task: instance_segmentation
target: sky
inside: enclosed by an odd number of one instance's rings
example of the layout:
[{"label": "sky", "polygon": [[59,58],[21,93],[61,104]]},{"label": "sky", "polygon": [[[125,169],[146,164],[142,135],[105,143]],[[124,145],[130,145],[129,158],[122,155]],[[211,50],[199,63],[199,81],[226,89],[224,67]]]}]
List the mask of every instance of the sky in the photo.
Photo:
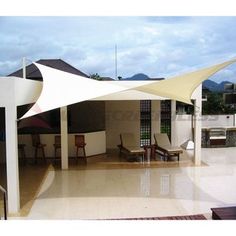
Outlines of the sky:
[{"label": "sky", "polygon": [[[21,67],[23,57],[27,57],[27,63],[41,59],[51,59],[60,58],[89,75],[97,73],[101,76],[115,77],[115,45],[117,45],[117,75],[126,78],[138,73],[144,73],[151,77],[169,77],[226,60],[236,57],[236,17],[211,16],[209,17],[199,16],[182,17],[178,16],[173,17],[135,16],[128,17],[122,16],[101,16],[95,17],[75,16],[54,16],[50,17],[42,16],[22,16],[18,17],[12,16],[0,16],[0,77],[13,72]],[[224,80],[236,82],[236,65],[231,65],[214,76],[214,81],[219,82]]]}]

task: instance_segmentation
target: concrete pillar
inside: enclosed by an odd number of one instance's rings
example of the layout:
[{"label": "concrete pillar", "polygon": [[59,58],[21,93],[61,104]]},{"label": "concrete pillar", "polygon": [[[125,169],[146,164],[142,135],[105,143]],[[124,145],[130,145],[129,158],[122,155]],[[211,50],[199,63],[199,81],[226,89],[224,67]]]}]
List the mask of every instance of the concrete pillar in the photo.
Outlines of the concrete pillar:
[{"label": "concrete pillar", "polygon": [[176,129],[176,100],[171,100],[171,143],[173,146],[177,146],[178,139]]},{"label": "concrete pillar", "polygon": [[194,161],[195,165],[200,165],[201,163],[201,118],[202,104],[201,97],[202,95],[201,90],[201,86],[199,86],[198,90],[198,95],[196,99],[194,101],[194,119],[193,117],[194,123],[194,146],[195,144],[194,151]]},{"label": "concrete pillar", "polygon": [[61,107],[60,110],[61,128],[61,165],[62,169],[68,169],[68,124],[67,111],[67,107],[65,106],[66,107]]},{"label": "concrete pillar", "polygon": [[160,133],[160,121],[161,123],[160,117],[161,111],[160,104],[160,100],[152,100],[151,107],[151,127],[152,131],[151,138],[151,143],[154,144],[155,142],[154,137],[154,133]]},{"label": "concrete pillar", "polygon": [[[19,211],[20,207],[20,203],[19,182],[19,178],[18,157],[18,151],[17,130],[17,110],[15,104],[10,104],[10,105],[6,107],[5,111],[6,123],[6,153],[7,175],[7,184],[8,206],[8,213],[13,214],[17,213]],[[12,102],[14,99],[13,97]]]}]

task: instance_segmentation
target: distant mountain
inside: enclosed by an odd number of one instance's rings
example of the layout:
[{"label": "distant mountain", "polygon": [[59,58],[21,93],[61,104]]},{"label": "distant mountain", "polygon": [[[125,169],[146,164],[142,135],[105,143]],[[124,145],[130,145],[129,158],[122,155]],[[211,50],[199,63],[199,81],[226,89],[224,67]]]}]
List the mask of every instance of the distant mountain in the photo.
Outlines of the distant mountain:
[{"label": "distant mountain", "polygon": [[229,83],[233,83],[228,81],[223,81],[219,84],[219,88],[222,92],[224,89],[224,85]]},{"label": "distant mountain", "polygon": [[206,88],[210,90],[211,91],[215,91],[218,86],[218,83],[215,82],[211,80],[205,80],[202,85],[203,85],[203,88]]},{"label": "distant mountain", "polygon": [[[228,81],[224,81],[220,83],[217,83],[213,81],[208,79],[203,82],[203,89],[204,87],[206,88],[213,92],[222,92],[224,89],[224,85],[228,83],[232,83]],[[145,74],[143,73],[139,73],[132,76],[133,77],[123,78],[123,80],[146,80],[153,79],[151,78]]]},{"label": "distant mountain", "polygon": [[146,74],[140,73],[136,74],[131,77],[127,78],[124,79],[129,80],[148,80],[149,78]]},{"label": "distant mountain", "polygon": [[209,80],[205,80],[203,83],[203,89],[204,87],[206,88],[213,92],[222,92],[224,89],[224,85],[231,82],[227,81],[224,81],[220,83],[219,84],[213,81],[208,79]]}]

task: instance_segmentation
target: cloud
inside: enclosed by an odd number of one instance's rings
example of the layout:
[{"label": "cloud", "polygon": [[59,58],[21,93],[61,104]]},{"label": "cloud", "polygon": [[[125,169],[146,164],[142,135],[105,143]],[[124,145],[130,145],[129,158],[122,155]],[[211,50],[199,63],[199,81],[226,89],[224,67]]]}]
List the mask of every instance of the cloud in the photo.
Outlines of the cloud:
[{"label": "cloud", "polygon": [[[236,46],[236,17],[0,17],[0,75],[8,74],[19,68],[22,57],[26,57],[32,61],[45,58],[60,58],[65,60],[74,66],[88,74],[97,73],[101,75],[114,77],[115,64],[115,53],[114,50],[116,44],[118,48],[118,73],[123,77],[127,77],[139,72],[145,73],[153,77],[166,77],[199,67],[199,65],[209,65],[218,60],[226,60],[235,56]],[[214,78],[218,81],[229,78],[233,79],[236,75],[236,71],[233,67],[228,71],[220,73]]]},{"label": "cloud", "polygon": [[155,22],[165,24],[180,24],[187,23],[192,20],[192,17],[178,16],[149,16],[150,17],[146,17],[145,19],[150,22]]},{"label": "cloud", "polygon": [[0,69],[3,68],[4,68],[3,73],[1,70],[0,75],[1,76],[5,76],[16,70],[20,68],[22,64],[22,61],[18,60],[20,61],[14,60],[16,61],[10,60],[12,61],[8,61],[4,60],[6,61],[0,61]]},{"label": "cloud", "polygon": [[235,83],[236,83],[236,64],[235,66],[234,64],[220,71],[211,77],[210,79],[214,80],[215,82],[228,81]]}]

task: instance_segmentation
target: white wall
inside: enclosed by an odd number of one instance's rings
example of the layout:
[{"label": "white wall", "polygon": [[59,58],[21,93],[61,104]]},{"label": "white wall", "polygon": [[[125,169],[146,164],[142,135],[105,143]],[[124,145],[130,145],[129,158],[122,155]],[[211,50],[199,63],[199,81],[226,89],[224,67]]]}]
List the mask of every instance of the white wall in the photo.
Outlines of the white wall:
[{"label": "white wall", "polygon": [[[37,99],[40,94],[42,87],[42,82],[25,79],[14,77],[1,77],[0,80],[1,80],[0,93],[0,106],[4,107],[8,105],[10,100],[14,99],[15,105],[22,105],[31,103],[36,101]],[[10,97],[10,92],[14,94],[14,98]]]},{"label": "white wall", "polygon": [[[106,153],[106,132],[104,131],[97,131],[99,132],[84,133],[85,137],[86,147],[85,145],[86,155],[88,156],[92,156],[94,155]],[[69,152],[69,156],[75,156],[76,153],[74,152],[76,151],[74,143],[75,138],[74,135],[76,134],[69,134],[68,136]]]},{"label": "white wall", "polygon": [[[89,156],[105,153],[106,151],[106,135],[105,131],[100,131],[98,132],[84,133],[85,137],[86,146],[85,147],[86,155]],[[46,157],[54,157],[54,138],[55,134],[41,134],[40,136],[41,142],[47,145],[45,148],[45,153]],[[32,144],[31,135],[18,135],[18,142],[22,144],[26,144],[25,150],[27,158],[28,157],[34,157],[34,150],[32,146]],[[74,156],[76,155],[76,151],[74,137],[75,134],[69,134],[68,137],[68,146],[69,156]],[[58,156],[59,154],[59,150],[57,154]],[[38,154],[41,155],[41,153]]]},{"label": "white wall", "polygon": [[[119,137],[120,133],[129,132],[133,133],[138,141],[137,145],[139,145],[140,137],[140,100],[136,101],[106,101],[106,132],[107,138],[106,136],[107,144],[106,142],[107,149],[112,149],[117,148],[117,145],[120,144],[120,139]],[[160,132],[160,100],[154,100],[151,105],[152,109],[152,121],[151,125],[152,131],[152,143],[154,143],[153,136],[154,133]]]},{"label": "white wall", "polygon": [[175,145],[179,146],[185,142],[186,141],[190,139],[192,139],[192,133],[191,122],[192,116],[190,115],[176,115],[176,119],[175,128],[174,136],[173,137],[175,141],[174,142]]},{"label": "white wall", "polygon": [[[176,119],[171,122],[175,122],[172,132],[172,143],[179,146],[185,142],[190,139],[193,140],[192,133],[192,116],[190,115],[177,115],[171,117]],[[199,102],[201,102],[202,90],[202,85],[199,85],[195,90],[193,93],[191,98],[194,99],[198,99]],[[198,130],[198,132],[201,132],[201,130]],[[201,117],[201,115],[198,116]]]},{"label": "white wall", "polygon": [[203,115],[202,118],[202,127],[224,127],[228,126],[230,127],[235,126],[235,122],[234,119],[235,119],[234,115]]},{"label": "white wall", "polygon": [[106,101],[105,109],[106,113],[106,145],[107,149],[112,149],[117,148],[117,145],[120,144],[120,136],[119,138],[120,133],[129,132],[133,133],[138,141],[140,140],[140,101]]}]

